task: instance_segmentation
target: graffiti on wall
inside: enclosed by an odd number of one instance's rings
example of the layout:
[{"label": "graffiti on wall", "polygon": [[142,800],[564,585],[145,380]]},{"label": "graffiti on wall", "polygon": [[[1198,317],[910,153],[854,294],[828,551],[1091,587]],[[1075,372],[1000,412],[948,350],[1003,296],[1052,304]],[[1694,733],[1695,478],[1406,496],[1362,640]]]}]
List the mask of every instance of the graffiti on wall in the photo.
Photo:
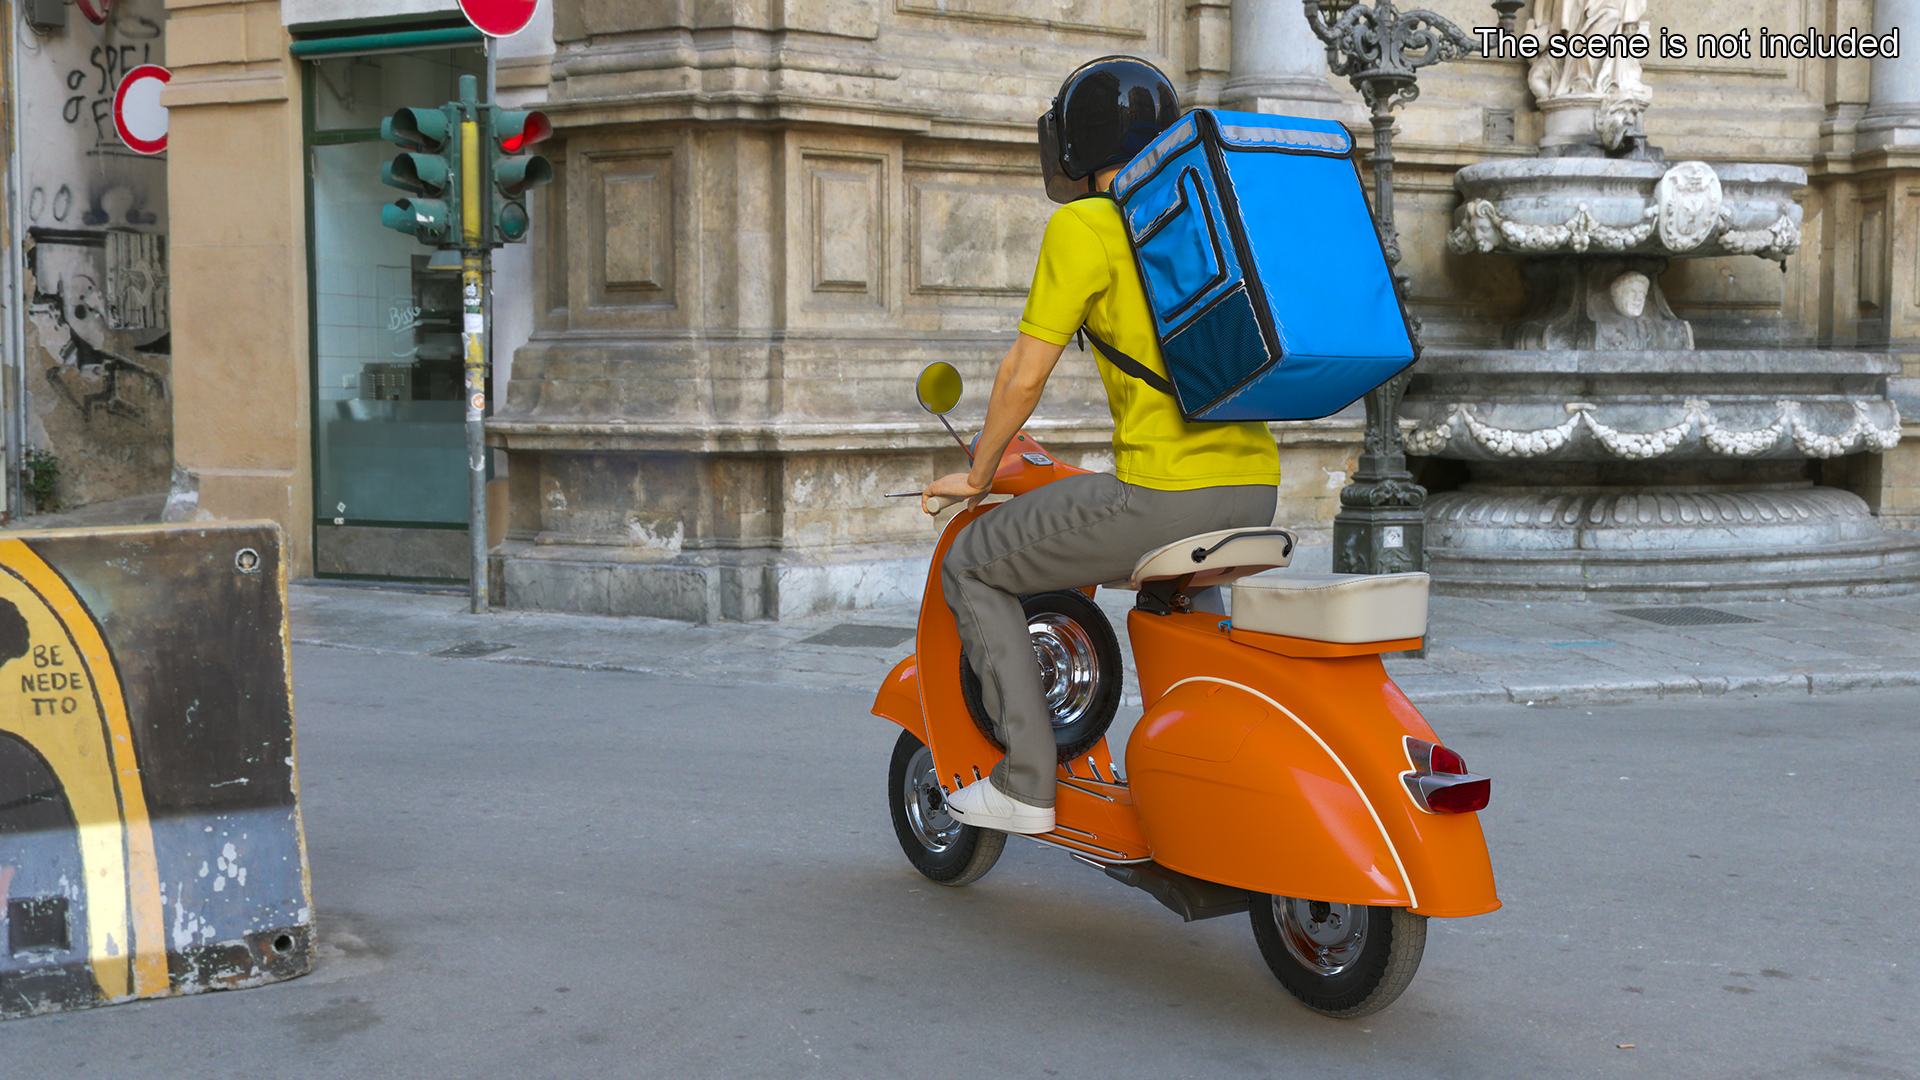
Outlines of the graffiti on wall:
[{"label": "graffiti on wall", "polygon": [[[40,332],[41,346],[57,360],[45,367],[45,377],[57,394],[90,423],[98,412],[125,418],[143,418],[147,405],[166,399],[167,382],[159,371],[132,355],[136,344],[154,345],[166,332],[164,237],[147,236],[29,229],[34,244],[28,252],[33,292],[29,305]],[[128,393],[127,380],[144,383],[146,403]]]}]

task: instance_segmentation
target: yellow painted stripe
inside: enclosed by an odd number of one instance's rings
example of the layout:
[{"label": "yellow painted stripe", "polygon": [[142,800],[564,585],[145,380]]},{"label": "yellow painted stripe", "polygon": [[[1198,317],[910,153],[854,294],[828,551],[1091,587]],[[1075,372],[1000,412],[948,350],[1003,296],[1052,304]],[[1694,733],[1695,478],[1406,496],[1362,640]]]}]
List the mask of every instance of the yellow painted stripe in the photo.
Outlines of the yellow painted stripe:
[{"label": "yellow painted stripe", "polygon": [[[107,837],[97,822],[81,829],[83,851],[93,851],[92,862],[101,858],[109,847],[114,853],[111,861],[124,868],[123,900],[107,907],[120,917],[108,921],[89,918],[89,951],[96,975],[108,997],[160,995],[168,989],[164,917],[153,834],[118,671],[91,615],[60,576],[21,540],[0,539],[0,565],[5,565],[46,603],[67,631],[72,647],[84,662],[106,729],[107,751],[119,800],[120,837]],[[117,923],[131,940],[110,946],[106,938]],[[89,882],[89,913],[102,910]],[[132,958],[130,983],[124,974],[129,954]]]},{"label": "yellow painted stripe", "polygon": [[464,121],[461,126],[462,193],[462,223],[463,241],[467,247],[478,245],[482,210],[481,203],[482,178],[480,174],[481,162],[478,125],[472,121]]}]

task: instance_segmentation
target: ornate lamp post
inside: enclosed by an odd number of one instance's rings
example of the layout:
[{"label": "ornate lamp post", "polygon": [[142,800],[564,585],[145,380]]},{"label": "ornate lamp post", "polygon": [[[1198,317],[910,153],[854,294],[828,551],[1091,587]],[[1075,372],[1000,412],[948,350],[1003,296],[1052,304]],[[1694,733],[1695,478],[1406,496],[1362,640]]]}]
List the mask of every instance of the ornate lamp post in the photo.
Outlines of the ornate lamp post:
[{"label": "ornate lamp post", "polygon": [[[1329,67],[1334,74],[1347,77],[1369,106],[1374,134],[1373,164],[1375,176],[1374,211],[1389,265],[1396,266],[1401,257],[1393,215],[1392,107],[1412,102],[1418,95],[1416,69],[1441,61],[1461,58],[1474,51],[1474,42],[1452,22],[1429,11],[1398,12],[1390,0],[1377,0],[1369,7],[1352,0],[1303,0],[1304,12],[1312,31],[1326,44]],[[1411,375],[1403,373],[1366,395],[1365,446],[1352,482],[1340,492],[1341,509],[1335,518],[1333,567],[1337,573],[1389,573],[1424,569],[1424,488],[1412,481],[1397,424],[1397,407]],[[1404,291],[1406,276],[1394,274]]]}]

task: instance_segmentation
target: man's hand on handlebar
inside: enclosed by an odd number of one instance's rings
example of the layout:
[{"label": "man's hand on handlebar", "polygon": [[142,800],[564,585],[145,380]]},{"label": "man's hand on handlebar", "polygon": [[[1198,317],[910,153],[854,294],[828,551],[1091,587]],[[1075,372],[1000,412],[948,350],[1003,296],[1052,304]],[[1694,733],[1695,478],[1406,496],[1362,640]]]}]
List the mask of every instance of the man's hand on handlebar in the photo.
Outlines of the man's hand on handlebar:
[{"label": "man's hand on handlebar", "polygon": [[985,486],[976,486],[967,473],[956,473],[938,478],[927,486],[922,493],[922,507],[924,512],[930,515],[937,515],[954,502],[966,501],[970,510],[991,491],[991,480]]},{"label": "man's hand on handlebar", "polygon": [[972,469],[967,473],[951,474],[936,480],[922,492],[922,508],[928,515],[936,515],[953,502],[967,500],[970,510],[991,491],[993,477],[1009,445],[1032,414],[1047,381],[1065,346],[1052,343],[1020,332],[1002,362],[996,376],[983,427],[975,443]]}]

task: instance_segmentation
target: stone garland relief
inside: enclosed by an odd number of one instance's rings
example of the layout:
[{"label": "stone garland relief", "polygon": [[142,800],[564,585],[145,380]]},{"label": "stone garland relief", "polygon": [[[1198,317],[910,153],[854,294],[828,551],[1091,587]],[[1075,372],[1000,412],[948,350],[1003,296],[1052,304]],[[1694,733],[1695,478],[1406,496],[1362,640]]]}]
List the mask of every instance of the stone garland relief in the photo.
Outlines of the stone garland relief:
[{"label": "stone garland relief", "polygon": [[1438,453],[1457,437],[1456,420],[1473,444],[1494,455],[1511,458],[1542,458],[1565,447],[1583,425],[1608,452],[1628,460],[1654,460],[1678,450],[1697,426],[1704,445],[1718,455],[1739,458],[1757,457],[1776,447],[1787,436],[1802,454],[1816,458],[1832,458],[1858,448],[1878,453],[1893,449],[1902,436],[1897,408],[1888,427],[1875,425],[1866,401],[1852,401],[1853,421],[1845,431],[1830,435],[1817,432],[1806,422],[1802,403],[1788,399],[1776,401],[1777,419],[1765,428],[1732,431],[1718,424],[1711,403],[1694,397],[1685,401],[1681,418],[1674,425],[1648,432],[1625,432],[1599,421],[1594,404],[1571,401],[1564,406],[1570,418],[1555,427],[1527,430],[1502,429],[1479,420],[1468,403],[1451,403],[1443,422],[1409,431],[1404,440],[1409,452],[1428,456]]},{"label": "stone garland relief", "polygon": [[1656,184],[1654,199],[1637,223],[1621,226],[1608,225],[1595,218],[1586,201],[1579,201],[1573,214],[1560,224],[1530,225],[1509,220],[1492,201],[1482,198],[1470,199],[1462,208],[1462,219],[1447,237],[1448,248],[1456,254],[1490,253],[1503,248],[1520,253],[1625,252],[1644,243],[1657,232],[1662,245],[1673,255],[1705,250],[1714,242],[1725,254],[1748,254],[1778,261],[1797,251],[1802,237],[1799,222],[1788,212],[1761,229],[1734,230],[1732,210],[1725,204],[1718,175],[1703,161],[1686,161],[1671,166]]}]

